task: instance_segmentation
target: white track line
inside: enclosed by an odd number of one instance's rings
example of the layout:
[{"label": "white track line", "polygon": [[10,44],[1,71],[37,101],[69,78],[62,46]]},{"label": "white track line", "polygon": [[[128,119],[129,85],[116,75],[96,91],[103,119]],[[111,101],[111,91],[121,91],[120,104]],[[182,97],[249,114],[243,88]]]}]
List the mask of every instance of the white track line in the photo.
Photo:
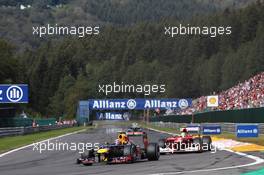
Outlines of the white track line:
[{"label": "white track line", "polygon": [[[161,173],[149,174],[152,175],[172,175],[183,174],[190,173],[207,172],[223,170],[235,169],[245,167],[252,166],[264,163],[264,159],[263,159],[259,157],[247,154],[240,152],[236,152],[232,150],[228,149],[222,149],[222,150],[230,152],[247,158],[254,160],[254,162],[248,164],[240,165],[235,166],[225,167],[211,169],[195,170],[187,171],[173,172]],[[149,129],[157,132],[164,133],[172,135],[174,135],[174,133],[167,132],[158,130],[151,128],[147,128]]]},{"label": "white track line", "polygon": [[172,135],[177,135],[177,134],[169,132],[159,130],[151,128],[147,128],[147,129],[155,131],[161,133]]},{"label": "white track line", "polygon": [[39,144],[45,142],[49,140],[52,140],[67,136],[78,133],[86,130],[84,129],[82,130],[77,131],[70,133],[69,133],[55,137],[44,140],[34,143],[24,146],[14,149],[4,153],[0,154],[0,158],[2,158],[4,156],[20,150],[33,146],[35,144]]}]

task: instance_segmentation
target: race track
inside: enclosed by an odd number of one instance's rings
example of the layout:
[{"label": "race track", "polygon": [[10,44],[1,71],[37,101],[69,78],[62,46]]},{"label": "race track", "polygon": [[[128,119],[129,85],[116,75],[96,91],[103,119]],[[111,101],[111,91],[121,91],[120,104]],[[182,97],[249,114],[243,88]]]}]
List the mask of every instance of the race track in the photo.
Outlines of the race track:
[{"label": "race track", "polygon": [[[76,151],[45,151],[40,154],[39,152],[33,150],[33,146],[8,154],[0,158],[0,174],[3,175],[69,175],[91,175],[95,174],[100,175],[116,175],[120,174],[124,175],[141,174],[163,174],[165,175],[180,174],[211,175],[224,175],[229,174],[238,175],[244,172],[260,168],[264,164],[260,165],[230,169],[225,169],[225,167],[238,166],[255,162],[252,159],[226,151],[218,151],[215,153],[206,152],[202,153],[184,153],[169,155],[165,155],[161,156],[159,161],[143,161],[132,164],[101,165],[85,166],[75,164],[76,159],[80,154]],[[66,136],[58,139],[53,140],[50,142],[65,142],[69,143],[73,142],[77,143],[81,142],[88,143],[86,142],[92,143],[96,142],[103,143],[107,141],[109,142],[113,142],[117,135],[114,128],[123,128],[120,126],[116,126],[108,124],[89,131]],[[157,142],[159,138],[163,137],[167,134],[162,134],[154,131],[146,130],[151,142]],[[264,153],[258,153],[260,157]],[[220,170],[216,170],[219,168],[224,168]]]}]

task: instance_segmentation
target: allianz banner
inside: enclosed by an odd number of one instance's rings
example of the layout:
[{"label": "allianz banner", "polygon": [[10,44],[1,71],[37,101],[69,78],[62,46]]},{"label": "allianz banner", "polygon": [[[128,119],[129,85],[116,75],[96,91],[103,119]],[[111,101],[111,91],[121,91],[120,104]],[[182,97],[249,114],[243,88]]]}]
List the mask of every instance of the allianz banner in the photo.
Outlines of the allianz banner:
[{"label": "allianz banner", "polygon": [[221,134],[221,126],[220,125],[216,125],[210,126],[206,125],[208,126],[203,126],[202,130],[203,134],[208,135],[216,135]]},{"label": "allianz banner", "polygon": [[259,133],[259,131],[258,124],[237,124],[236,129],[236,133],[238,138],[245,137],[258,137]]},{"label": "allianz banner", "polygon": [[189,133],[191,133],[196,134],[194,133],[199,134],[200,132],[201,126],[198,124],[190,124],[186,126],[186,128]]},{"label": "allianz banner", "polygon": [[106,113],[97,112],[96,115],[96,119],[99,120],[124,120],[123,115],[123,113],[113,112],[104,112]]},{"label": "allianz banner", "polygon": [[29,99],[28,98],[28,85],[26,84],[12,84],[8,85],[4,84],[0,84],[0,103],[28,103]]},{"label": "allianz banner", "polygon": [[156,109],[158,108],[162,110],[171,109],[186,109],[186,108],[191,106],[192,104],[192,100],[190,99],[93,99],[89,100],[89,108],[93,110],[130,110],[137,109],[135,110],[152,109]]}]

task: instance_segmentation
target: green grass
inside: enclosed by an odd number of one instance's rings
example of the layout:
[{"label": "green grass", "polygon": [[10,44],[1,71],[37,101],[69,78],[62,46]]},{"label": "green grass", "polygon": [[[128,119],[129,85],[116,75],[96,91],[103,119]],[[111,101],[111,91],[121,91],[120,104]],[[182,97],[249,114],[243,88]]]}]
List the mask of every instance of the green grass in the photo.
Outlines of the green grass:
[{"label": "green grass", "polygon": [[176,130],[172,128],[159,127],[154,125],[150,123],[148,124],[141,122],[140,121],[140,125],[145,128],[150,128],[158,130],[172,133],[179,134],[179,131]]},{"label": "green grass", "polygon": [[263,175],[264,173],[264,168],[257,170],[245,173],[244,173],[240,175]]},{"label": "green grass", "polygon": [[69,133],[86,129],[87,130],[92,128],[92,126],[87,126],[89,127],[76,127],[61,129],[50,131],[36,133],[32,134],[17,136],[12,136],[0,138],[0,153],[6,152],[6,151],[10,150],[23,146],[47,139]]}]

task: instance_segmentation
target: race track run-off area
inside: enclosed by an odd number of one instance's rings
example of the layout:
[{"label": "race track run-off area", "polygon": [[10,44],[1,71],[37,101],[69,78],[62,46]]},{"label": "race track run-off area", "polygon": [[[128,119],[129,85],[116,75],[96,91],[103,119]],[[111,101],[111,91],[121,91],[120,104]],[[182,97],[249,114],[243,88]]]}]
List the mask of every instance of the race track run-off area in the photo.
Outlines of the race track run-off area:
[{"label": "race track run-off area", "polygon": [[[261,169],[264,165],[263,161],[264,157],[264,153],[238,153],[228,150],[222,150],[215,153],[208,152],[198,153],[181,153],[165,155],[161,155],[159,161],[142,161],[131,164],[123,164],[107,165],[95,164],[92,166],[85,166],[76,164],[76,160],[79,156],[78,151],[44,151],[40,154],[37,150],[33,151],[33,146],[29,146],[22,149],[5,154],[0,157],[0,175],[36,175],[34,174],[42,175],[52,174],[57,175],[90,175],[94,174],[105,175],[114,174],[112,175],[125,174],[145,174],[154,175],[158,174],[162,175],[184,174],[207,175],[223,175],[230,174],[237,175],[256,170]],[[111,125],[102,125],[92,130],[71,134],[51,140],[49,142],[78,143],[97,143],[114,142],[117,136],[116,132],[124,127],[116,125]],[[146,129],[146,131],[151,142],[157,142],[160,138],[168,136],[168,134]]]}]

